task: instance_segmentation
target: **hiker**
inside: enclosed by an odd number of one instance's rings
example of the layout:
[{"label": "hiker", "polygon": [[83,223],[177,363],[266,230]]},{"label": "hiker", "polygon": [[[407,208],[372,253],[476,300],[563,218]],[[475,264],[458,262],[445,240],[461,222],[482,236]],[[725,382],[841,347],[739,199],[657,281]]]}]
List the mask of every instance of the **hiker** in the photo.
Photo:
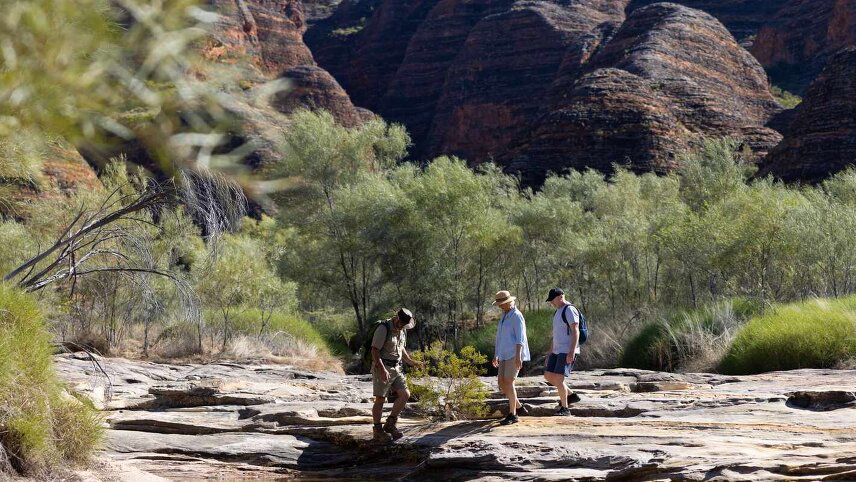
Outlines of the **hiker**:
[{"label": "hiker", "polygon": [[525,319],[515,305],[516,298],[507,291],[500,291],[496,293],[494,303],[500,307],[503,313],[497,327],[495,354],[492,363],[494,367],[498,368],[498,381],[499,389],[505,394],[509,401],[509,414],[499,423],[506,425],[518,422],[518,412],[522,415],[528,414],[518,399],[514,384],[524,361],[530,361],[530,355],[526,333]]},{"label": "hiker", "polygon": [[[396,427],[398,416],[405,406],[410,397],[401,365],[402,360],[412,367],[420,365],[412,359],[406,350],[406,330],[412,328],[416,323],[410,311],[402,307],[392,318],[378,323],[374,332],[371,344],[373,390],[374,402],[372,413],[374,425],[373,430],[373,440],[381,442],[387,442],[398,439],[403,436],[402,432]],[[381,419],[385,400],[391,391],[397,396],[385,424],[381,425]]]},{"label": "hiker", "polygon": [[559,402],[558,416],[567,416],[571,414],[568,407],[569,401],[579,401],[579,397],[571,392],[565,384],[565,378],[570,376],[576,357],[580,352],[580,314],[576,307],[566,300],[564,292],[561,288],[554,288],[549,291],[547,300],[556,310],[553,317],[552,332],[552,349],[546,361],[544,376],[547,382],[555,386],[558,390]]}]

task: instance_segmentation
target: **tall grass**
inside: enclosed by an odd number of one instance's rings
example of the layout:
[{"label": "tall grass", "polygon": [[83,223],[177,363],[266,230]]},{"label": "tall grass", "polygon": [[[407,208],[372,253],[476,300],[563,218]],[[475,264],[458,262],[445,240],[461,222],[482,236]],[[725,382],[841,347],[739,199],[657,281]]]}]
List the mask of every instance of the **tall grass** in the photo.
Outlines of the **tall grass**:
[{"label": "tall grass", "polygon": [[838,299],[818,299],[775,307],[771,312],[751,319],[737,334],[720,365],[720,371],[731,374],[747,374],[771,371],[804,368],[834,368],[856,357],[856,295]]},{"label": "tall grass", "polygon": [[42,476],[70,463],[84,461],[91,454],[102,434],[99,418],[93,407],[67,394],[53,373],[51,341],[36,303],[31,297],[5,284],[0,284],[0,443],[5,453],[0,456],[7,458],[7,465],[24,474]]},{"label": "tall grass", "polygon": [[654,370],[679,371],[707,371],[715,369],[722,357],[728,349],[735,334],[741,325],[759,310],[759,304],[752,300],[741,298],[734,298],[705,305],[695,310],[682,310],[664,314],[645,326],[625,345],[620,362],[622,366]]}]

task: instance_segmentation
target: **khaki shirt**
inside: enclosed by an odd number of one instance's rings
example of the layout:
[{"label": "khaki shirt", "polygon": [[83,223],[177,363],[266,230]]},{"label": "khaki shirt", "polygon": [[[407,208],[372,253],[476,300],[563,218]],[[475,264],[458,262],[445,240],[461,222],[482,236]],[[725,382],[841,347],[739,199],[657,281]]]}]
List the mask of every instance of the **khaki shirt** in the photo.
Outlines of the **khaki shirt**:
[{"label": "khaki shirt", "polygon": [[[382,359],[396,361],[401,359],[403,351],[406,345],[406,329],[399,330],[395,330],[394,326],[391,320],[386,320],[386,322],[377,327],[372,340],[372,347],[377,348]],[[393,326],[391,335],[387,338],[387,334],[388,326]]]}]

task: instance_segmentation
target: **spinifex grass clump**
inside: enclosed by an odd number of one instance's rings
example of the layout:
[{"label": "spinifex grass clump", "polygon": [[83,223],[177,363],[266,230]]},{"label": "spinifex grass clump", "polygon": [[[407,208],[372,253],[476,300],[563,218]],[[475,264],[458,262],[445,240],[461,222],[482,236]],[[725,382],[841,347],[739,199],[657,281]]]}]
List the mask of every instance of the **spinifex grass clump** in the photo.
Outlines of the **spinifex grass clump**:
[{"label": "spinifex grass clump", "polygon": [[849,359],[856,358],[856,296],[830,300],[820,299],[780,306],[764,315],[753,318],[739,331],[720,365],[721,371],[732,374],[747,374],[771,371],[804,368],[831,368]]},{"label": "spinifex grass clump", "polygon": [[478,375],[485,371],[481,366],[487,362],[487,357],[470,346],[464,347],[459,355],[444,349],[442,343],[438,341],[433,343],[428,350],[414,353],[413,359],[423,363],[423,367],[412,371],[408,384],[412,394],[417,398],[420,408],[427,414],[450,420],[462,418],[476,418],[484,416],[487,412],[485,403],[488,393],[487,387],[479,380]]},{"label": "spinifex grass clump", "polygon": [[21,473],[31,475],[45,474],[55,468],[65,467],[71,462],[82,462],[91,454],[102,434],[98,414],[91,406],[64,392],[53,371],[50,338],[44,327],[41,315],[33,298],[4,284],[0,284],[0,449],[0,478],[3,470],[13,469]]},{"label": "spinifex grass clump", "polygon": [[621,366],[645,369],[675,371],[707,371],[715,367],[729,346],[734,335],[744,322],[759,311],[759,305],[756,301],[742,298],[735,298],[709,304],[694,310],[682,310],[654,321],[645,326],[624,348],[621,360]]}]

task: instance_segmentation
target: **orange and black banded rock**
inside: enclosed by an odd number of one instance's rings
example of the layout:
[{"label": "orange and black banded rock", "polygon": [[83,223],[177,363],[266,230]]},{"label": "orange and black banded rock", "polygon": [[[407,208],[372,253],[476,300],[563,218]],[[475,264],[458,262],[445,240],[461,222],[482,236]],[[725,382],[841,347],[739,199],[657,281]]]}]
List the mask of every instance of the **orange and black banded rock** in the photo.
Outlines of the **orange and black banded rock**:
[{"label": "orange and black banded rock", "polygon": [[[536,118],[569,50],[583,44],[600,25],[619,23],[623,18],[623,2],[593,0],[577,2],[567,6],[546,2],[518,2],[513,7],[481,19],[471,30],[445,74],[445,81],[437,85],[443,89],[433,108],[433,114],[425,145],[427,155],[451,154],[477,161],[494,158],[508,151],[508,143]],[[406,123],[420,113],[430,110],[410,107],[410,103],[402,102],[411,111],[400,119]]]},{"label": "orange and black banded rock", "polygon": [[775,83],[783,88],[796,92],[802,92],[820,72],[832,54],[844,47],[856,44],[856,0],[789,0],[771,20],[761,27],[750,51],[768,70]]},{"label": "orange and black banded rock", "polygon": [[[777,15],[779,11],[789,0],[671,0],[675,3],[707,12],[724,24],[742,46],[749,48],[752,44],[759,30]],[[632,0],[628,6],[628,12],[654,3],[658,3],[662,0]]]},{"label": "orange and black banded rock", "polygon": [[759,176],[770,175],[786,181],[819,181],[847,167],[856,165],[856,47],[852,46],[840,51],[833,56],[819,76],[810,86],[802,103],[796,108],[786,136],[769,154],[759,170]]},{"label": "orange and black banded rock", "polygon": [[550,103],[529,131],[516,140],[511,151],[499,160],[512,172],[522,172],[525,182],[538,184],[548,171],[559,171],[563,168],[594,168],[608,173],[614,164],[624,165],[637,172],[648,171],[664,172],[676,167],[679,154],[705,136],[730,136],[741,140],[760,157],[777,144],[781,136],[765,125],[771,116],[781,110],[769,91],[765,72],[759,64],[715,18],[703,12],[674,4],[660,3],[634,10],[612,37],[576,69],[584,75],[580,79],[568,74],[557,78],[548,97]]},{"label": "orange and black banded rock", "polygon": [[318,67],[311,52],[302,39],[307,27],[303,4],[298,0],[211,0],[212,4],[221,16],[217,28],[213,31],[211,40],[201,53],[210,59],[230,63],[244,62],[255,66],[263,73],[255,82],[278,77],[288,78],[293,89],[277,95],[274,105],[280,112],[289,113],[298,108],[325,108],[343,125],[352,126],[358,124],[363,112],[354,106],[347,94],[330,74]]}]

